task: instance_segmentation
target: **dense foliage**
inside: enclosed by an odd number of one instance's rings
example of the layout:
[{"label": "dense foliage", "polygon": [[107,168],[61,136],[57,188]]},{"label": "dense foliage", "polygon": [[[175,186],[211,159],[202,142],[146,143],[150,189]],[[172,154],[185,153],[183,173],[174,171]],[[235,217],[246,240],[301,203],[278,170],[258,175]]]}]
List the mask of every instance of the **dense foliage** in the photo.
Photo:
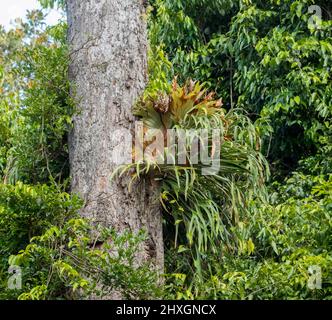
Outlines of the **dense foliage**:
[{"label": "dense foliage", "polygon": [[[222,129],[221,171],[215,176],[200,176],[202,164],[162,165],[147,161],[133,165],[133,180],[153,171],[161,185],[160,199],[163,206],[165,221],[166,276],[163,295],[172,299],[332,299],[332,139],[331,124],[332,102],[331,72],[332,42],[331,1],[228,0],[150,0],[149,17],[150,60],[149,65],[150,82],[144,95],[133,111],[148,128],[197,129]],[[135,254],[144,238],[144,234],[117,234],[111,229],[93,226],[77,215],[82,200],[68,193],[68,159],[67,136],[75,108],[69,94],[67,45],[65,39],[66,23],[45,28],[41,11],[33,11],[10,30],[0,30],[0,299],[75,299],[109,295],[113,289],[129,298],[147,298],[159,296],[155,275],[148,265],[134,266]],[[10,266],[24,269],[22,289],[8,290],[8,278],[12,275]],[[309,285],[312,267],[321,269],[322,288],[313,290]],[[65,1],[41,0],[42,5],[64,7]],[[272,176],[264,187],[267,170],[265,155],[271,167]],[[312,15],[320,8],[322,20]],[[211,92],[221,99],[216,101]]]},{"label": "dense foliage", "polygon": [[[306,176],[297,173],[288,180],[284,186],[278,186],[275,193],[271,195],[270,204],[264,206],[253,203],[251,207],[251,214],[231,230],[237,237],[237,247],[230,251],[222,245],[218,253],[204,256],[205,267],[202,275],[195,274],[192,279],[186,265],[187,257],[174,263],[174,256],[179,254],[173,250],[169,253],[171,269],[176,271],[171,277],[168,286],[170,293],[169,297],[185,298],[216,299],[332,299],[331,272],[332,257],[331,252],[331,209],[332,204],[331,175],[328,179]],[[308,286],[309,271],[312,266],[320,266],[322,273],[322,290],[311,290]],[[286,191],[292,194],[285,200],[280,199]]]},{"label": "dense foliage", "polygon": [[66,25],[62,23],[44,32],[43,14],[39,11],[34,11],[29,13],[27,22],[18,21],[16,27],[7,32],[0,30],[0,54],[1,96],[0,101],[1,135],[0,174],[6,182],[12,183],[19,181],[30,183],[44,183],[51,177],[61,183],[68,175],[68,157],[66,135],[70,125],[73,108],[69,93],[69,83],[67,79],[67,50],[65,38]]},{"label": "dense foliage", "polygon": [[[39,11],[29,12],[26,21],[18,20],[14,28],[8,31],[0,28],[0,80],[1,84],[0,111],[0,244],[0,299],[82,299],[93,296],[100,297],[109,297],[111,292],[115,291],[127,298],[147,298],[159,295],[155,274],[148,265],[135,266],[135,255],[146,238],[144,231],[136,235],[128,233],[118,234],[113,230],[93,225],[77,216],[83,202],[76,196],[68,194],[68,159],[67,136],[71,126],[71,117],[74,111],[73,104],[69,94],[67,45],[65,40],[66,28],[65,22],[45,29],[43,13]],[[14,290],[8,287],[9,282],[17,276],[22,276],[22,286]],[[17,285],[16,280],[11,284]]]},{"label": "dense foliage", "polygon": [[[204,268],[199,272],[191,272],[195,261],[190,253],[168,246],[168,263],[170,297],[187,298],[283,299],[302,298],[331,298],[331,194],[332,143],[331,120],[332,107],[330,66],[332,54],[331,27],[331,6],[329,1],[248,1],[163,0],[151,1],[149,31],[151,46],[150,72],[151,82],[148,90],[167,89],[164,83],[171,80],[175,74],[182,83],[188,78],[204,82],[205,87],[223,97],[225,110],[241,108],[247,111],[263,141],[263,152],[269,160],[273,178],[268,184],[269,194],[268,204],[255,200],[250,203],[250,213],[241,217],[240,223],[234,227],[232,234],[237,236],[237,244],[231,248],[225,243],[221,243],[218,254],[210,252],[203,255],[200,264]],[[309,269],[312,264],[322,267],[323,290],[308,290]],[[319,13],[323,14],[315,18],[314,13]]]},{"label": "dense foliage", "polygon": [[21,267],[24,272],[24,287],[16,293],[19,300],[62,299],[86,299],[92,297],[101,298],[110,297],[115,298],[120,296],[129,299],[146,299],[158,296],[157,277],[148,264],[137,266],[135,260],[136,254],[146,237],[143,231],[135,236],[129,232],[117,234],[115,230],[99,227],[97,236],[93,236],[93,231],[97,230],[86,221],[77,217],[68,221],[59,227],[53,225],[40,236],[31,238],[30,244],[16,255],[9,257],[9,265]]},{"label": "dense foliage", "polygon": [[[150,27],[150,37],[152,45],[162,49],[172,64],[172,73],[180,76],[182,80],[190,78],[206,82],[211,90],[217,91],[229,107],[241,107],[250,112],[260,130],[264,143],[265,153],[269,158],[273,166],[278,165],[279,171],[276,175],[287,173],[294,168],[301,157],[314,154],[331,142],[331,122],[330,124],[332,96],[330,67],[332,54],[331,35],[331,1],[283,1],[275,0],[263,1],[249,0],[245,1],[163,0],[155,0]],[[321,7],[322,19],[315,22],[313,15],[316,11],[308,10],[312,4]]]}]

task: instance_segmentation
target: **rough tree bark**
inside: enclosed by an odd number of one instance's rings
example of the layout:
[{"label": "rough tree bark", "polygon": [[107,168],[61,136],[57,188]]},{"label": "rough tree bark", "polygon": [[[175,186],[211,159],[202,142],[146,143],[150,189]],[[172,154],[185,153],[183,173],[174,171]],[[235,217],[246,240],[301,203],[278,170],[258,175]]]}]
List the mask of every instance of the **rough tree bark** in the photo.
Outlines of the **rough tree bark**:
[{"label": "rough tree bark", "polygon": [[69,31],[68,35],[70,46],[70,77],[78,104],[79,112],[74,118],[74,127],[69,140],[69,148],[72,183],[72,191],[80,194],[85,202],[82,215],[102,224],[115,227],[120,232],[127,228],[135,232],[142,228],[147,228],[149,238],[144,249],[138,253],[138,261],[152,260],[159,269],[163,267],[163,252],[162,225],[160,208],[156,198],[156,191],[151,181],[147,180],[135,186],[129,193],[126,179],[110,183],[110,177],[116,166],[111,160],[112,152],[117,146],[111,134],[120,129],[133,129],[135,120],[131,113],[132,106],[145,87],[147,80],[147,40],[144,0],[67,0],[67,6]]}]

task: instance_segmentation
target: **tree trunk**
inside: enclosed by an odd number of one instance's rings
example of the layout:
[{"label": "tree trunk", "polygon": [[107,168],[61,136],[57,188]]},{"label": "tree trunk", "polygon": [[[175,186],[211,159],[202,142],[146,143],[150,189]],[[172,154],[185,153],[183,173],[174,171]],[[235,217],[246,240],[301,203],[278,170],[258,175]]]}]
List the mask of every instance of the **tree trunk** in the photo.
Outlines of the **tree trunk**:
[{"label": "tree trunk", "polygon": [[163,246],[161,213],[157,197],[158,190],[151,180],[147,179],[137,185],[129,192],[127,178],[110,182],[110,177],[117,165],[112,162],[112,153],[115,148],[119,148],[119,142],[114,142],[114,132],[120,129],[133,130],[135,120],[131,112],[132,106],[144,89],[147,81],[147,40],[145,10],[142,0],[67,0],[70,52],[70,77],[78,106],[79,112],[74,118],[74,126],[69,141],[69,148],[72,183],[72,191],[80,194],[85,202],[82,215],[91,219],[95,222],[114,227],[120,232],[128,228],[134,232],[144,228],[148,231],[149,239],[143,249],[138,254],[138,261],[152,260],[160,270],[163,266]]}]

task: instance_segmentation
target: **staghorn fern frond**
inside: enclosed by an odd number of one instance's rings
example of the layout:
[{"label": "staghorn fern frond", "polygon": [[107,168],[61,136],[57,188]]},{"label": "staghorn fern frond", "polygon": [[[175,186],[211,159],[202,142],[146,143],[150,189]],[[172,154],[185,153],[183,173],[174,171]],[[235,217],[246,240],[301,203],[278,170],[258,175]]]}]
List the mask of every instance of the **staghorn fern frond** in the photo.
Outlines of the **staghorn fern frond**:
[{"label": "staghorn fern frond", "polygon": [[[222,108],[222,99],[214,100],[214,94],[206,92],[202,85],[190,80],[181,88],[174,79],[171,92],[142,98],[135,107],[134,114],[141,119],[146,129],[159,129],[164,131],[168,129],[181,130],[192,130],[207,129],[209,145],[208,150],[209,154],[215,152],[212,140],[212,129],[219,129],[221,141],[219,159],[220,170],[214,175],[201,175],[202,170],[207,166],[200,162],[193,164],[188,157],[186,164],[166,163],[161,164],[150,157],[146,157],[141,161],[120,167],[117,172],[121,175],[126,174],[131,174],[133,183],[145,175],[153,173],[154,178],[161,181],[160,200],[167,219],[173,220],[176,229],[174,243],[175,247],[180,244],[191,247],[198,254],[211,249],[215,252],[220,251],[220,243],[234,244],[234,236],[231,232],[231,227],[248,214],[247,207],[251,199],[259,197],[264,200],[265,194],[264,184],[269,172],[267,162],[260,152],[260,140],[254,126],[242,110],[234,109],[228,112]],[[191,148],[191,139],[186,139],[186,152]],[[165,146],[163,159],[167,158],[169,150]],[[185,230],[184,235],[179,230]]]}]

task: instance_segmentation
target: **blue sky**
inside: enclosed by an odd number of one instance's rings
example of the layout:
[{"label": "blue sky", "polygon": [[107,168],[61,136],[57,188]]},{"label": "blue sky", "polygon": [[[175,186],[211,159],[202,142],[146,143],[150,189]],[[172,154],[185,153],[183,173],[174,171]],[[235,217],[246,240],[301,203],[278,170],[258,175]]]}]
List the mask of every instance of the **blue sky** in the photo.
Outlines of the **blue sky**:
[{"label": "blue sky", "polygon": [[[0,24],[4,26],[7,30],[10,25],[10,21],[13,21],[16,17],[25,17],[26,10],[30,10],[40,8],[40,6],[37,0],[0,0]],[[55,10],[51,10],[49,14],[47,20],[47,24],[52,24],[56,23],[61,16],[59,12]]]}]

